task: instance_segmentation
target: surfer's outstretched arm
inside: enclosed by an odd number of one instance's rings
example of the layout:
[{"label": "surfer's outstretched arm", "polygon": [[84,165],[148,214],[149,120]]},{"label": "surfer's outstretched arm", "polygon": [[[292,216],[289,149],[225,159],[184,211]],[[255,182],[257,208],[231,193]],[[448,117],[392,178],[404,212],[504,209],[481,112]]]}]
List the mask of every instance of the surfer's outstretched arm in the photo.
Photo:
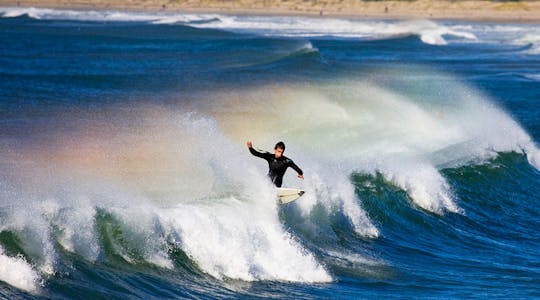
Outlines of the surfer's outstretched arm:
[{"label": "surfer's outstretched arm", "polygon": [[251,154],[258,157],[266,159],[266,157],[265,153],[262,153],[254,149],[251,141],[247,141],[246,144]]},{"label": "surfer's outstretched arm", "polygon": [[290,163],[290,167],[294,169],[298,174],[297,177],[303,179],[304,179],[303,172],[292,160]]}]

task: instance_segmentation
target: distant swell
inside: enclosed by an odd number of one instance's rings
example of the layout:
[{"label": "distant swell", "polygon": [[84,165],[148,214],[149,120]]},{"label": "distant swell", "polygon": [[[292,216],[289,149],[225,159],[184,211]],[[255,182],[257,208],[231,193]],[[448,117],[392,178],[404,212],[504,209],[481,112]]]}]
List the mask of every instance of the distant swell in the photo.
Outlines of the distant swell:
[{"label": "distant swell", "polygon": [[140,13],[136,12],[102,11],[83,11],[30,8],[0,8],[0,15],[5,18],[25,15],[37,19],[51,19],[93,21],[113,21],[146,22],[154,24],[181,24],[201,28],[220,29],[235,32],[271,36],[306,38],[323,37],[334,37],[360,39],[388,39],[410,35],[418,36],[423,43],[434,45],[444,45],[448,43],[444,37],[448,36],[464,40],[475,40],[476,36],[472,33],[460,30],[430,21],[416,21],[394,22],[349,20],[290,17],[270,17],[232,16],[209,14]]},{"label": "distant swell", "polygon": [[393,39],[405,36],[417,36],[423,43],[431,45],[446,45],[450,43],[503,43],[509,45],[528,45],[532,47],[526,52],[534,55],[538,54],[540,31],[536,27],[525,24],[521,25],[499,25],[481,24],[464,26],[459,24],[447,24],[426,20],[404,21],[355,20],[343,19],[272,16],[237,16],[213,14],[184,14],[164,12],[141,12],[66,10],[36,8],[0,7],[0,17],[7,18],[26,16],[35,19],[54,19],[58,20],[124,22],[143,22],[153,24],[179,24],[198,28],[219,29],[244,34],[252,34],[266,36],[306,38],[318,38],[333,37],[364,40]]},{"label": "distant swell", "polygon": [[90,21],[131,22],[147,22],[157,24],[164,24],[208,22],[218,19],[219,15],[205,14],[179,14],[151,13],[133,12],[98,10],[94,11],[90,10],[70,10],[50,9],[40,8],[0,7],[0,15],[5,18],[10,18],[23,16],[27,16],[34,19],[55,20]]}]

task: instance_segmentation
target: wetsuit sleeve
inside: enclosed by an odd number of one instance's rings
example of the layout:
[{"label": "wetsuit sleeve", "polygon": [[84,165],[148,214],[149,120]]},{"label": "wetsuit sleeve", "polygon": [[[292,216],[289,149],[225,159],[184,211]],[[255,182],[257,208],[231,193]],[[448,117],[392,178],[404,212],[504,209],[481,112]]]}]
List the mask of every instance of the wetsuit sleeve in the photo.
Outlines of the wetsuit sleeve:
[{"label": "wetsuit sleeve", "polygon": [[257,151],[252,147],[250,147],[249,150],[252,155],[265,159],[267,159],[267,157],[266,153],[262,153]]},{"label": "wetsuit sleeve", "polygon": [[303,175],[303,171],[291,160],[289,162],[289,166],[295,170],[299,175]]}]

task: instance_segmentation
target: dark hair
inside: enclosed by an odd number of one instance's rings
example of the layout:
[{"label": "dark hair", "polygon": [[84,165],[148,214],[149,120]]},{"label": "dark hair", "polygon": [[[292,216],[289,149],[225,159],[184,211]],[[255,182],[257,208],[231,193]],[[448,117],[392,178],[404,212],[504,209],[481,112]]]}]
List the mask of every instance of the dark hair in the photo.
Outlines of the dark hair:
[{"label": "dark hair", "polygon": [[277,143],[276,144],[274,148],[275,149],[279,149],[277,148],[283,149],[284,152],[285,148],[285,144],[281,141]]}]

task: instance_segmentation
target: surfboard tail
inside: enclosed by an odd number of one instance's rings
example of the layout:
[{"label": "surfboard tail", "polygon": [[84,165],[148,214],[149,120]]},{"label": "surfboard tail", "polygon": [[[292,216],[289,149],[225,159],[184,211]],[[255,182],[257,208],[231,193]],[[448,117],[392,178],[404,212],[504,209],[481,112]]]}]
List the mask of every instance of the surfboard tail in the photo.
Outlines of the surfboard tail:
[{"label": "surfboard tail", "polygon": [[277,188],[277,193],[280,204],[284,204],[289,203],[296,200],[302,196],[305,192],[305,191],[297,189],[287,188]]}]

